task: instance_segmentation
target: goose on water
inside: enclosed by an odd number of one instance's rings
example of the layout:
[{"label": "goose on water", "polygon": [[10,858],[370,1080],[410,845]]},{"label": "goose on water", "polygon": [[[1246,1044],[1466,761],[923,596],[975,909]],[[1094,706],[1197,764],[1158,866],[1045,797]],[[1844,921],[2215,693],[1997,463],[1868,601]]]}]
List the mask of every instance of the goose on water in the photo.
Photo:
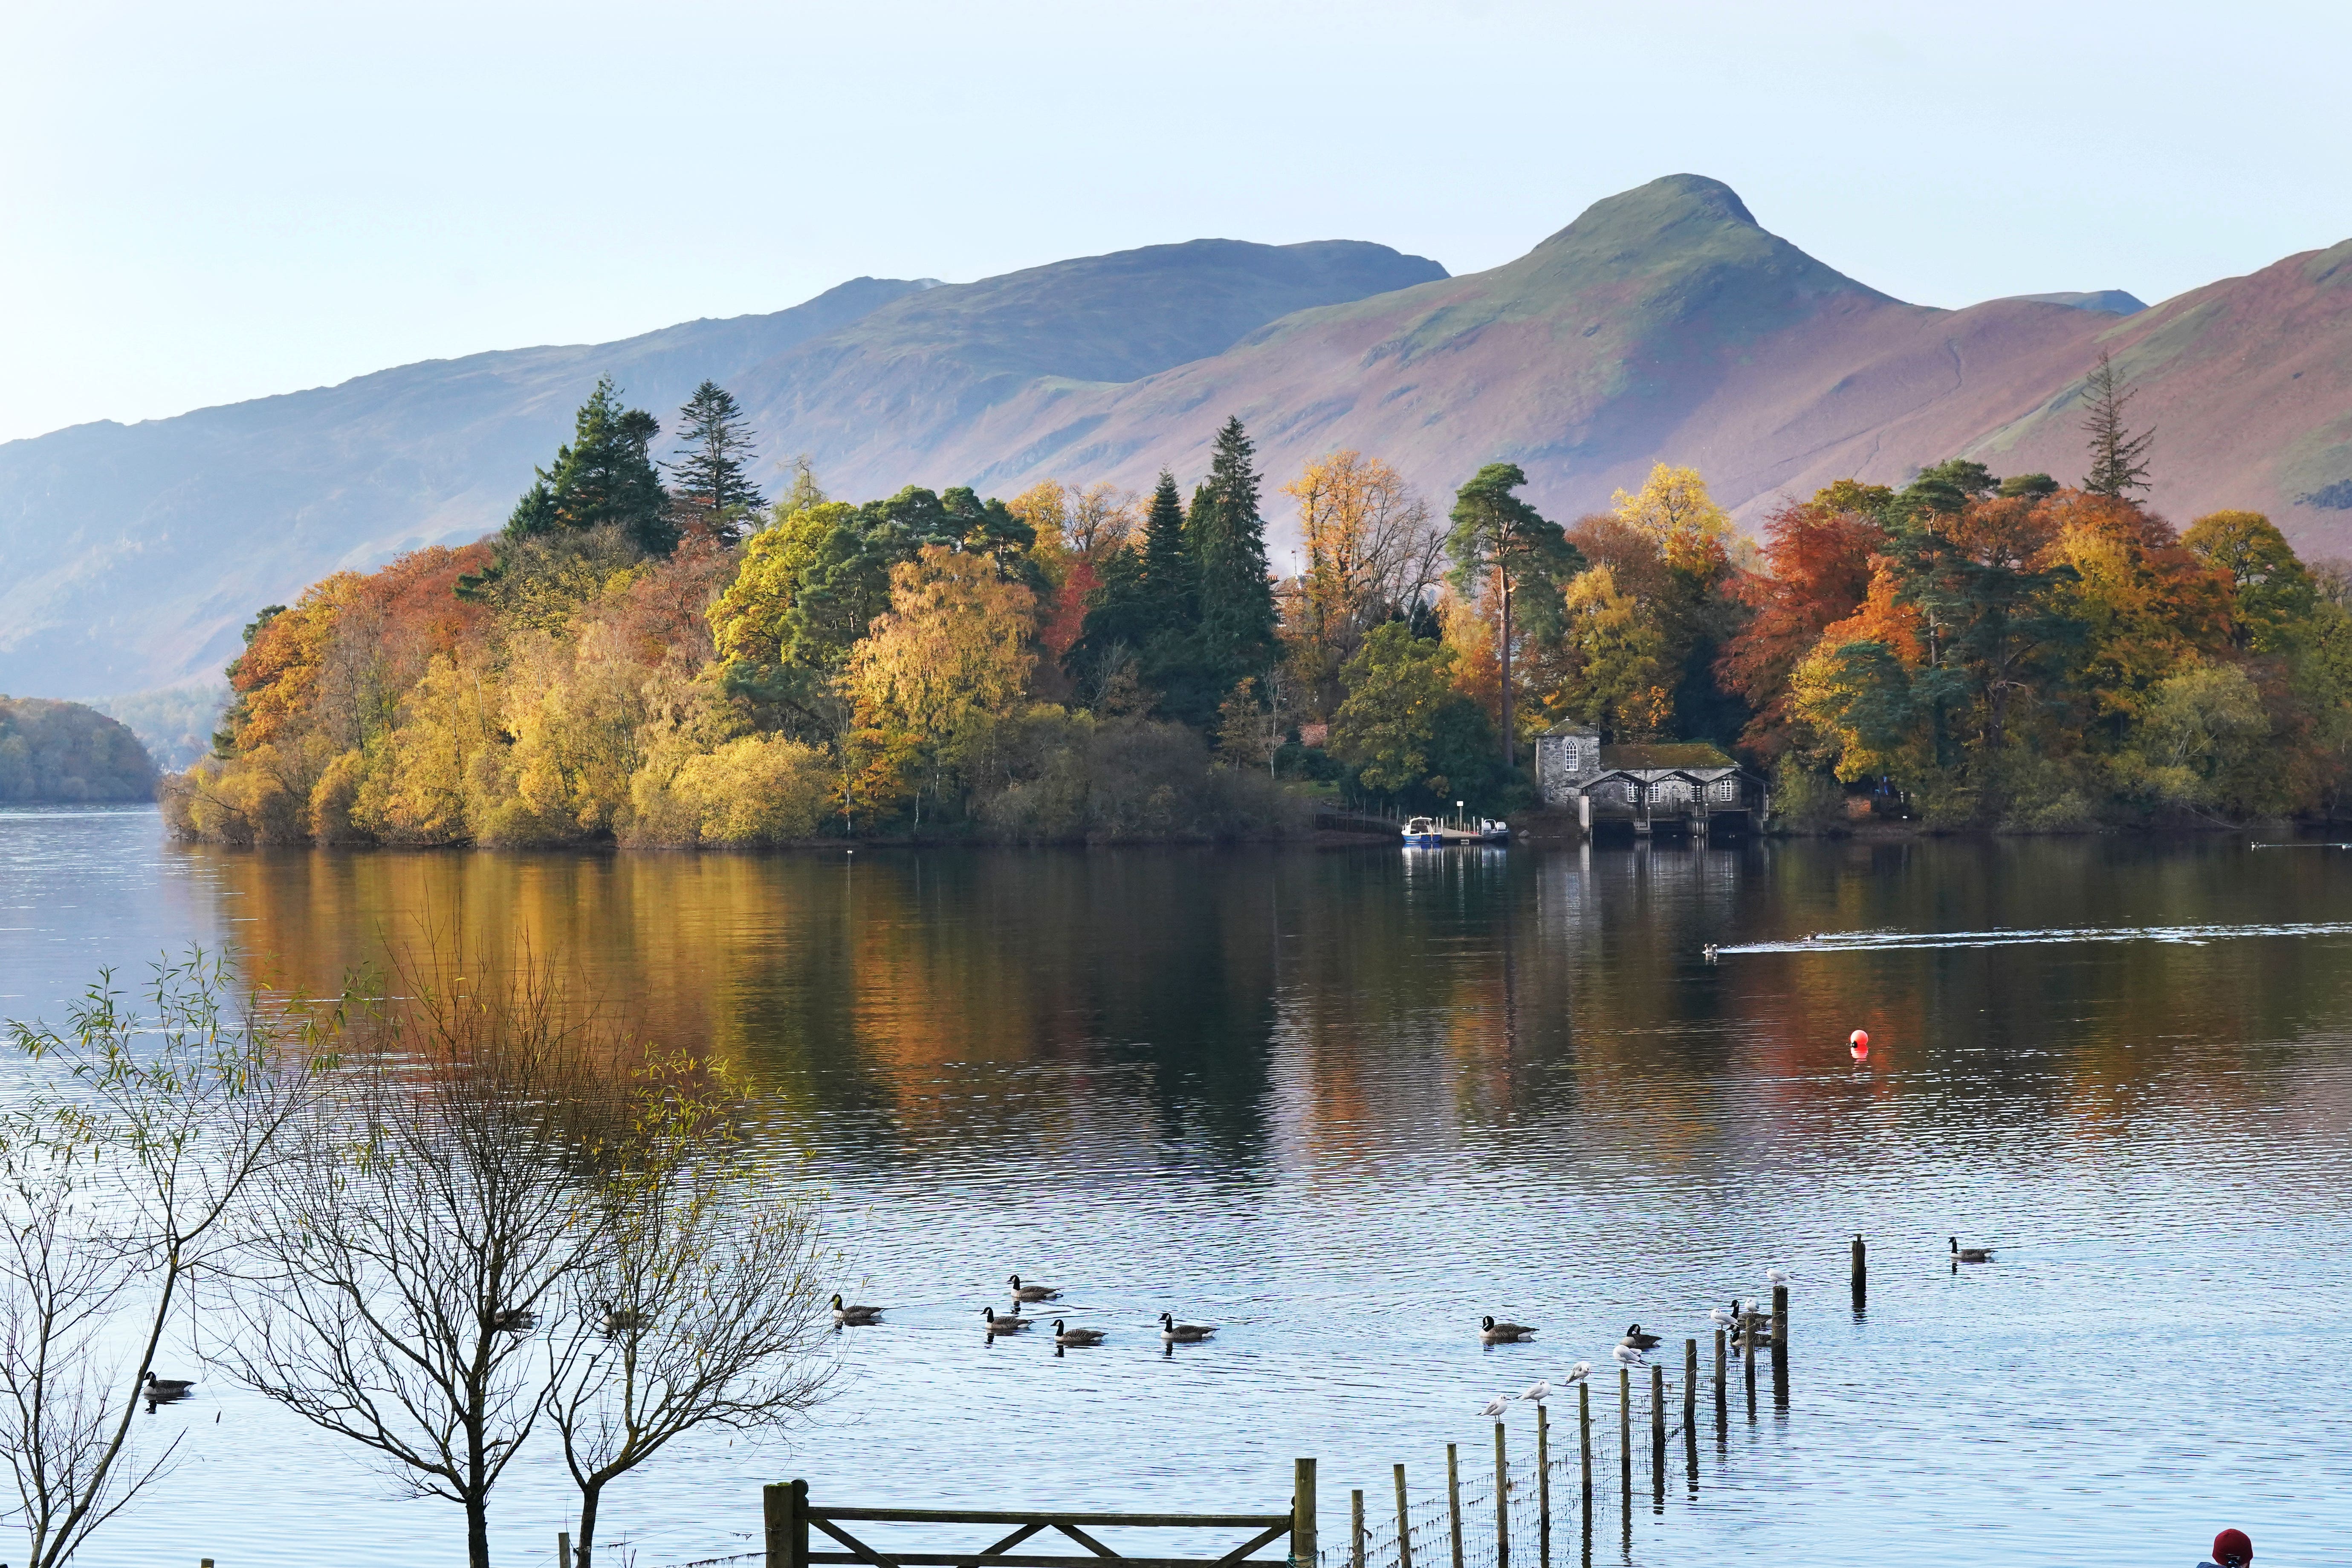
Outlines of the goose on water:
[{"label": "goose on water", "polygon": [[1655,1348],[1662,1342],[1660,1336],[1643,1331],[1637,1321],[1630,1326],[1621,1343],[1637,1350],[1644,1351]]},{"label": "goose on water", "polygon": [[1061,1294],[1060,1290],[1040,1284],[1024,1284],[1016,1272],[1009,1277],[1013,1298],[1017,1302],[1033,1302],[1057,1300]]},{"label": "goose on water", "polygon": [[1612,1357],[1619,1365],[1625,1367],[1645,1366],[1649,1364],[1639,1350],[1622,1343],[1612,1349]]},{"label": "goose on water", "polygon": [[490,1316],[490,1326],[496,1330],[519,1333],[528,1332],[536,1327],[536,1314],[525,1308],[508,1308],[496,1310]]},{"label": "goose on water", "polygon": [[1992,1261],[1995,1249],[1989,1247],[1961,1247],[1954,1237],[1949,1238],[1952,1257],[1958,1262],[1969,1263],[1981,1263]]},{"label": "goose on water", "polygon": [[645,1315],[639,1311],[617,1307],[607,1300],[600,1303],[602,1310],[601,1324],[604,1331],[609,1335],[639,1329],[644,1326]]},{"label": "goose on water", "polygon": [[834,1319],[837,1324],[851,1325],[867,1325],[878,1322],[883,1309],[875,1306],[845,1304],[844,1297],[836,1291],[831,1298]]},{"label": "goose on water", "polygon": [[146,1376],[143,1384],[145,1394],[152,1402],[173,1400],[186,1395],[194,1386],[193,1380],[167,1379],[159,1377],[151,1371]]},{"label": "goose on water", "polygon": [[1187,1343],[1203,1342],[1216,1332],[1213,1326],[1177,1322],[1170,1312],[1165,1311],[1160,1315],[1161,1335],[1163,1342],[1172,1343]]},{"label": "goose on water", "polygon": [[1098,1345],[1103,1342],[1106,1333],[1102,1331],[1087,1328],[1066,1328],[1064,1320],[1057,1318],[1052,1321],[1056,1343],[1064,1346],[1081,1347]]},{"label": "goose on water", "polygon": [[1481,1318],[1480,1335],[1482,1342],[1488,1344],[1519,1342],[1531,1339],[1538,1331],[1534,1327],[1505,1321],[1498,1322],[1491,1314]]},{"label": "goose on water", "polygon": [[991,1334],[1005,1333],[1027,1328],[1034,1320],[1022,1318],[1016,1311],[1001,1316],[995,1313],[992,1307],[983,1307],[982,1315]]}]

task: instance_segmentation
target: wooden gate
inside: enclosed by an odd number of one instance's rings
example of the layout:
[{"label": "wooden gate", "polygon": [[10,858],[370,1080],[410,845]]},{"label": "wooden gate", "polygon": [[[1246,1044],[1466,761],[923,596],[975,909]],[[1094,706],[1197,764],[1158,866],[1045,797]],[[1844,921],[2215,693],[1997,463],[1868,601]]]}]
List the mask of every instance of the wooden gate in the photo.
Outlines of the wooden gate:
[{"label": "wooden gate", "polygon": [[[1129,1568],[1272,1568],[1284,1563],[1314,1564],[1313,1460],[1301,1460],[1292,1512],[1281,1514],[1184,1514],[904,1509],[820,1505],[811,1502],[805,1479],[768,1485],[762,1491],[768,1568],[810,1568],[814,1564],[851,1564],[869,1568],[1101,1568],[1107,1561]],[[944,1551],[885,1551],[870,1545],[845,1527],[855,1522],[1011,1527],[1010,1532],[982,1548]],[[1093,1531],[1131,1528],[1253,1533],[1223,1552],[1178,1557],[1127,1555],[1102,1542]],[[1083,1548],[1086,1554],[1017,1549],[1050,1530]],[[841,1550],[812,1550],[812,1531]],[[1283,1555],[1254,1555],[1290,1537]]]}]

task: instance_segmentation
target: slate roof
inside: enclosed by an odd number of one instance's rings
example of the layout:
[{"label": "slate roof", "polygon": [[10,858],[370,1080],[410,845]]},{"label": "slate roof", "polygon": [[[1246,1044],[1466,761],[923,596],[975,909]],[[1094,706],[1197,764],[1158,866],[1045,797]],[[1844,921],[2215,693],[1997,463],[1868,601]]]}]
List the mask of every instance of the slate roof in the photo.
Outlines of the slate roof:
[{"label": "slate roof", "polygon": [[1708,742],[1623,745],[1603,745],[1600,750],[1600,766],[1604,770],[1650,770],[1730,768],[1738,765],[1733,758]]}]

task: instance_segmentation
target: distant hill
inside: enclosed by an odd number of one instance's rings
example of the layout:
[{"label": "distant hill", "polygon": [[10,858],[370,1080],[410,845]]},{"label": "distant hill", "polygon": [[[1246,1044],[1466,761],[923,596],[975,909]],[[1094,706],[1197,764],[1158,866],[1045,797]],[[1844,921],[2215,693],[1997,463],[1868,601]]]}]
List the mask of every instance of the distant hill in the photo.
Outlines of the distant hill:
[{"label": "distant hill", "polygon": [[601,373],[614,374],[632,402],[667,418],[705,376],[733,387],[761,418],[773,471],[802,448],[817,450],[822,476],[854,493],[939,477],[920,459],[921,442],[1036,379],[1126,381],[1218,352],[1254,327],[1297,310],[1443,276],[1436,264],[1374,245],[1340,241],[1278,247],[1209,239],[1055,264],[971,285],[861,279],[776,314],[692,322],[611,344],[525,349],[403,366],[341,384],[127,426],[102,421],[0,447],[0,684],[72,696],[139,691],[219,672],[251,613],[340,568],[371,566],[422,544],[471,539],[501,523],[539,465],[569,433],[572,413]]},{"label": "distant hill", "polygon": [[1718,496],[1751,523],[1776,500],[1851,475],[1891,483],[1950,455],[2079,479],[2083,382],[2105,349],[2137,389],[2133,418],[2154,428],[2155,505],[2180,521],[2224,505],[2266,510],[2311,553],[2352,546],[2352,241],[2147,307],[2122,289],[2040,294],[1948,310],[1906,304],[1832,269],[1760,226],[1727,185],[1683,174],[1602,200],[1517,260],[1465,278],[1378,245],[1345,241],[1280,247],[1208,239],[1072,260],[960,286],[863,279],[778,314],[690,323],[614,344],[525,350],[413,365],[321,389],[127,426],[100,423],[0,447],[0,685],[75,694],[134,691],[216,674],[246,618],[333,569],[493,529],[567,428],[571,410],[602,371],[665,418],[705,375],[730,386],[759,427],[771,476],[803,451],[835,494],[866,499],[915,481],[1011,493],[1045,476],[1146,486],[1163,463],[1189,482],[1205,468],[1208,437],[1228,413],[1244,418],[1275,481],[1343,444],[1384,456],[1439,503],[1478,464],[1506,457],[1527,468],[1537,502],[1561,518],[1601,506],[1660,458],[1700,467]]},{"label": "distant hill", "polygon": [[81,704],[37,699],[0,697],[0,803],[117,803],[152,800],[158,778],[157,765],[128,727]]}]

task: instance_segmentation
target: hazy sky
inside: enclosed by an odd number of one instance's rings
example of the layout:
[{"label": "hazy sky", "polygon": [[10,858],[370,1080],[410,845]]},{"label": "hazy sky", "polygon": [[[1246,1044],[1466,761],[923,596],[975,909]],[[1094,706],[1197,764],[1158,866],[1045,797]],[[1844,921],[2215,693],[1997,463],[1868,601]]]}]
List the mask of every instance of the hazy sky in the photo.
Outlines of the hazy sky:
[{"label": "hazy sky", "polygon": [[0,20],[0,440],[102,417],[131,420],[330,382],[402,362],[535,342],[608,340],[687,319],[778,310],[857,274],[968,279],[1062,258],[1191,237],[1376,239],[1470,272],[1516,257],[1597,198],[1673,171],[1726,179],[1764,224],[1831,265],[1906,300],[1948,306],[2015,292],[2124,287],[2150,300],[2352,236],[2352,138],[2342,111],[2352,6],[2335,4],[1841,1],[1524,5],[1510,1],[1078,5],[866,0],[826,5],[197,5],[11,0]]}]

